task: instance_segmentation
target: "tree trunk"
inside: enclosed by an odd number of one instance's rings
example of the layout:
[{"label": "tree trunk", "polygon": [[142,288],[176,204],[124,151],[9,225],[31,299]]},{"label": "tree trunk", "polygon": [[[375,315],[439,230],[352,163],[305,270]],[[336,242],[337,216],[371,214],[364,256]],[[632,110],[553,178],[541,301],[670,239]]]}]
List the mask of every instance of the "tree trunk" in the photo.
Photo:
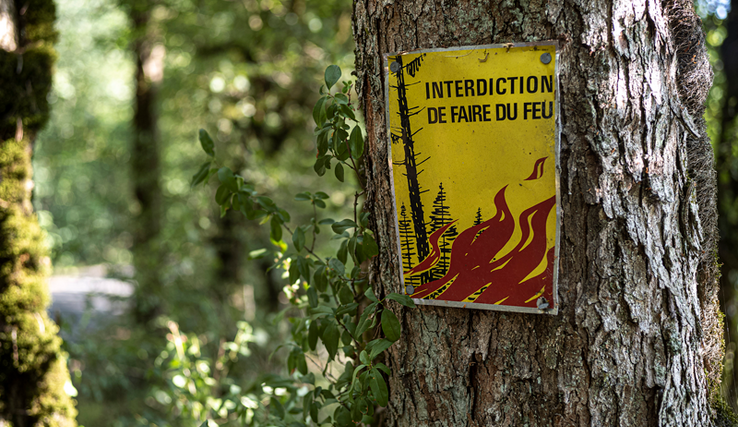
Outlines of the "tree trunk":
[{"label": "tree trunk", "polygon": [[58,328],[48,317],[45,310],[50,302],[46,278],[51,268],[43,233],[36,218],[31,201],[33,187],[31,161],[34,137],[48,118],[47,95],[51,87],[51,72],[55,54],[52,46],[56,36],[54,29],[55,7],[53,1],[19,2],[0,0],[0,119],[0,426],[11,425],[15,427],[46,426],[76,426],[73,401],[67,391],[71,385],[65,361],[60,347],[61,339],[57,336]]},{"label": "tree trunk", "polygon": [[450,0],[400,1],[357,0],[355,8],[357,86],[367,124],[367,205],[382,248],[369,274],[378,295],[400,291],[401,264],[396,248],[389,166],[383,62],[384,54],[417,49],[498,43],[558,40],[560,45],[561,197],[562,218],[559,277],[559,315],[516,314],[424,306],[410,310],[397,308],[405,336],[391,348],[388,362],[393,369],[387,418],[389,426],[708,426],[715,416],[710,404],[719,383],[723,349],[718,308],[715,251],[715,182],[711,150],[701,115],[711,76],[699,20],[688,1],[615,2],[611,0],[510,2],[505,0],[478,2]]},{"label": "tree trunk", "polygon": [[736,121],[738,94],[738,60],[738,0],[732,0],[730,12],[724,24],[727,30],[727,36],[724,41],[721,50],[723,69],[726,79],[722,101],[722,112],[719,139],[716,143],[716,164],[719,174],[718,184],[719,218],[721,234],[719,248],[719,253],[722,264],[721,269],[721,295],[726,316],[726,336],[730,344],[726,361],[726,369],[723,387],[728,401],[733,408],[738,407],[738,371],[735,366],[738,341],[738,302],[736,289],[738,269],[738,217],[736,217],[736,207],[738,203],[738,160],[733,152],[736,141]]},{"label": "tree trunk", "polygon": [[132,0],[129,5],[129,13],[135,38],[133,48],[136,60],[136,70],[135,79],[136,87],[133,123],[133,139],[131,151],[131,169],[135,200],[138,204],[138,213],[134,219],[133,232],[134,241],[133,254],[137,285],[134,297],[134,309],[137,320],[142,323],[147,323],[162,313],[164,302],[162,276],[163,253],[160,240],[162,213],[162,194],[160,182],[160,150],[158,134],[157,117],[155,110],[157,87],[163,76],[163,45],[155,45],[150,22],[150,3]]}]

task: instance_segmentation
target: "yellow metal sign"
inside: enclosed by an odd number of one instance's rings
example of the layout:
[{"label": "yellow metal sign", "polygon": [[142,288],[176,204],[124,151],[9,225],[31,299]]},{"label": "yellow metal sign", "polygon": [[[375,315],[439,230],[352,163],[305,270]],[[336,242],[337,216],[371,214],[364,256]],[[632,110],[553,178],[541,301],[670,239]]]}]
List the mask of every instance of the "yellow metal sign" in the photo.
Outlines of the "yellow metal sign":
[{"label": "yellow metal sign", "polygon": [[558,263],[558,148],[557,61],[555,41],[415,51],[388,55],[386,59],[388,115],[394,200],[397,218],[396,228],[402,266],[405,292],[421,304],[527,312],[557,313],[556,283]]}]

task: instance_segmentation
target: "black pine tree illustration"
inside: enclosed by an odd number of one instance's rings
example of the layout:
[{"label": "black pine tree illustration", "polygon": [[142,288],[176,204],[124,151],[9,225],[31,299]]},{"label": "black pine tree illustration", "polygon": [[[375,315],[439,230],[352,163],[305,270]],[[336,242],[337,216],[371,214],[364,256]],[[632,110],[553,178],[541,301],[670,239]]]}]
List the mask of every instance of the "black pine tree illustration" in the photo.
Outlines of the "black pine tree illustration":
[{"label": "black pine tree illustration", "polygon": [[[431,280],[435,280],[444,276],[448,270],[450,262],[450,258],[452,242],[458,234],[456,224],[447,229],[445,233],[439,238],[440,259],[436,265],[431,271]],[[439,186],[439,191],[433,203],[433,210],[430,216],[430,220],[431,234],[452,221],[450,213],[450,209],[447,203],[447,195],[441,182]]]},{"label": "black pine tree illustration", "polygon": [[[389,69],[396,74],[397,85],[392,87],[397,89],[399,106],[400,128],[392,128],[392,143],[402,143],[404,150],[404,160],[393,163],[405,167],[405,175],[408,181],[411,220],[414,228],[417,254],[419,262],[425,259],[430,253],[428,240],[425,225],[425,218],[420,195],[426,191],[422,191],[417,177],[424,171],[417,168],[430,158],[418,162],[417,158],[421,153],[415,151],[413,136],[423,129],[421,128],[414,132],[411,130],[410,118],[421,111],[419,107],[409,107],[407,97],[407,86],[405,82],[405,71],[414,77],[425,55],[419,56],[403,67],[402,58],[400,55],[394,57],[394,62]],[[425,273],[421,275],[423,284],[429,280],[429,275]]]},{"label": "black pine tree illustration", "polygon": [[[402,261],[403,271],[408,271],[414,267],[413,261],[413,257],[415,254],[414,232],[413,231],[412,222],[407,215],[405,204],[403,203],[401,207],[400,219],[398,220],[399,225],[400,243],[402,255]],[[405,277],[405,284],[415,287],[420,286],[420,276]]]},{"label": "black pine tree illustration", "polygon": [[481,208],[478,208],[477,213],[476,211],[475,219],[473,225],[478,225],[482,223],[483,221],[482,215],[481,212]]},{"label": "black pine tree illustration", "polygon": [[[481,212],[481,208],[478,208],[477,212],[476,212],[474,221],[473,225],[478,225],[482,223],[484,221]],[[483,229],[482,231],[480,231],[476,234],[475,239],[479,237],[484,231]]]}]

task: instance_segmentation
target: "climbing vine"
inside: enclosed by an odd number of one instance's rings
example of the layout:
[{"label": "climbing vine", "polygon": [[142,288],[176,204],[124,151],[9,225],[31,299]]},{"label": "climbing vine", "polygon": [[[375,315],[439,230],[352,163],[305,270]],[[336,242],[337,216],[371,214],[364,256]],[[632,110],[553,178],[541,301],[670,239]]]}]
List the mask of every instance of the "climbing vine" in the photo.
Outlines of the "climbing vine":
[{"label": "climbing vine", "polygon": [[[293,224],[289,213],[275,204],[273,200],[255,189],[254,185],[227,167],[219,165],[215,158],[215,144],[207,132],[201,129],[198,139],[209,158],[193,177],[192,186],[205,182],[215,175],[219,182],[215,197],[223,215],[230,209],[239,211],[249,219],[269,225],[271,240],[278,252],[276,266],[287,272],[288,285],[285,289],[292,305],[299,309],[303,316],[290,319],[293,326],[287,361],[289,380],[279,379],[268,390],[279,388],[287,391],[280,394],[233,397],[232,409],[248,425],[277,424],[295,426],[321,425],[348,426],[373,424],[377,408],[387,405],[389,396],[386,377],[391,371],[382,361],[382,353],[401,337],[401,325],[394,313],[386,308],[390,299],[409,308],[416,306],[408,296],[394,293],[378,298],[369,285],[362,264],[378,254],[379,250],[373,233],[368,227],[369,213],[361,211],[359,201],[364,194],[363,187],[355,192],[353,217],[339,220],[322,216],[329,195],[321,191],[298,193],[294,199],[311,205],[313,215],[306,224]],[[317,153],[314,171],[322,177],[331,169],[338,180],[344,183],[346,172],[354,173],[362,187],[360,166],[364,148],[364,138],[350,98],[352,83],[346,82],[337,87],[342,74],[339,66],[331,65],[325,70],[325,85],[320,88],[320,97],[312,112],[316,123]],[[341,243],[336,253],[328,257],[320,256],[316,248],[326,231]],[[338,377],[331,375],[330,364],[343,365],[343,371]],[[214,421],[206,420],[202,425],[213,425]]]}]

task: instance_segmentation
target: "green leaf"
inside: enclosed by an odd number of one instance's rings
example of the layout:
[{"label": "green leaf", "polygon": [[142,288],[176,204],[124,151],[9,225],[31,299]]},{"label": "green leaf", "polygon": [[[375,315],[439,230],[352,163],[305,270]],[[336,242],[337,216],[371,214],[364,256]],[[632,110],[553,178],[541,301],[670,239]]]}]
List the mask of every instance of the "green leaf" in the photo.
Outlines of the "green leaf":
[{"label": "green leaf", "polygon": [[335,83],[340,79],[342,73],[340,68],[336,65],[331,65],[326,68],[325,74],[325,82],[328,90],[330,90]]},{"label": "green leaf", "polygon": [[352,340],[350,333],[348,331],[344,330],[341,334],[341,337],[340,342],[345,345],[343,346],[348,346],[351,344]]},{"label": "green leaf", "polygon": [[350,288],[349,284],[345,284],[340,287],[340,288],[338,292],[338,297],[341,304],[349,304],[353,302],[354,300],[354,295]]},{"label": "green leaf", "polygon": [[315,420],[316,424],[318,422],[319,410],[320,409],[318,405],[316,404],[311,404],[310,407],[310,413],[311,419]]},{"label": "green leaf", "polygon": [[303,396],[303,419],[307,419],[311,406],[313,399],[312,395],[309,393]]},{"label": "green leaf", "polygon": [[396,293],[391,293],[386,296],[387,299],[393,300],[403,305],[404,306],[411,308],[415,308],[416,306],[412,299],[409,296]]},{"label": "green leaf", "polygon": [[362,314],[355,330],[356,336],[359,336],[363,334],[368,330],[370,325],[371,325],[371,321],[368,317],[369,313],[365,310]]},{"label": "green leaf", "polygon": [[350,109],[352,108],[347,105],[340,105],[340,111],[347,117],[355,121],[356,119],[354,112]]},{"label": "green leaf", "polygon": [[285,210],[280,208],[277,209],[277,214],[283,222],[283,223],[287,223],[290,222],[291,218],[290,214]]},{"label": "green leaf", "polygon": [[336,178],[341,182],[344,182],[344,169],[342,164],[340,163],[339,162],[336,166],[335,171],[334,170]]},{"label": "green leaf", "polygon": [[315,350],[317,346],[317,342],[319,331],[319,326],[317,320],[312,320],[308,329],[308,344],[311,350]]},{"label": "green leaf", "polygon": [[293,234],[292,238],[294,246],[297,251],[297,252],[301,252],[304,246],[305,242],[305,236],[304,232],[302,228],[298,227]]},{"label": "green leaf", "polygon": [[357,159],[362,156],[364,149],[364,140],[359,126],[355,126],[353,129],[349,138],[349,147],[353,158]]},{"label": "green leaf", "polygon": [[235,176],[233,172],[230,168],[224,167],[218,170],[218,177],[221,183],[225,185],[228,189],[234,192],[238,191],[238,187]]},{"label": "green leaf", "polygon": [[[340,316],[347,314],[352,315],[356,310],[358,307],[358,303],[352,302],[348,302],[350,303],[343,303],[337,310],[336,316]],[[347,327],[349,327],[349,324],[347,324]]]},{"label": "green leaf", "polygon": [[374,293],[373,289],[371,287],[367,289],[364,294],[368,299],[374,302],[378,302],[378,300]]},{"label": "green leaf", "polygon": [[347,262],[347,242],[345,239],[341,244],[341,245],[336,255],[339,260],[344,264]]},{"label": "green leaf", "polygon": [[325,155],[328,149],[329,142],[328,137],[328,132],[323,132],[318,135],[317,140],[317,144],[318,156],[322,156]]},{"label": "green leaf", "polygon": [[390,369],[384,364],[382,363],[377,363],[373,365],[379,369],[386,373],[388,375],[392,374],[391,373]]},{"label": "green leaf", "polygon": [[269,198],[265,196],[258,196],[256,198],[259,203],[263,208],[268,209],[276,209],[276,206],[273,201]]},{"label": "green leaf", "polygon": [[221,184],[218,188],[216,192],[215,198],[216,202],[220,205],[224,205],[229,199],[232,193],[231,192],[227,187],[225,184]]},{"label": "green leaf", "polygon": [[311,267],[310,261],[306,258],[302,257],[298,257],[296,260],[297,266],[299,273],[305,280],[309,280],[310,278],[310,265]]},{"label": "green leaf", "polygon": [[191,183],[191,188],[194,187],[204,181],[205,181],[209,174],[209,169],[211,164],[210,160],[201,166],[197,173],[193,175]]},{"label": "green leaf", "polygon": [[328,194],[324,192],[320,191],[319,191],[315,193],[315,197],[324,200],[329,198]]},{"label": "green leaf", "polygon": [[319,99],[316,103],[313,110],[312,114],[315,122],[317,126],[321,126],[323,122],[321,119],[321,115],[323,114],[324,110],[324,105],[326,101],[326,97],[324,96]]},{"label": "green leaf", "polygon": [[401,334],[401,326],[399,321],[395,314],[391,311],[387,309],[383,309],[381,317],[381,321],[382,329],[385,334],[386,338],[391,341],[396,341],[400,338]]},{"label": "green leaf", "polygon": [[313,276],[313,282],[317,288],[321,292],[325,292],[327,288],[327,280],[325,276],[325,266],[320,265],[316,271]]},{"label": "green leaf", "polygon": [[[356,256],[361,254],[357,254],[357,237],[355,234],[348,242],[348,253],[350,254],[355,265],[359,265],[360,262]],[[352,272],[352,277],[356,277],[353,274]],[[359,250],[362,247],[358,247]]]},{"label": "green leaf", "polygon": [[279,218],[275,215],[273,215],[270,224],[270,238],[275,241],[279,242],[282,238],[282,231],[281,224]]},{"label": "green leaf", "polygon": [[334,97],[335,97],[336,101],[341,106],[347,105],[349,100],[348,98],[345,94],[341,93],[336,93]]},{"label": "green leaf", "polygon": [[199,133],[199,140],[203,149],[210,157],[214,157],[214,143],[212,139],[206,130],[200,128]]},{"label": "green leaf", "polygon": [[345,231],[351,228],[355,228],[359,226],[353,221],[349,219],[344,219],[344,220],[334,223],[331,226],[332,230],[337,234],[341,234]]},{"label": "green leaf", "polygon": [[308,301],[311,307],[313,307],[313,308],[317,306],[319,301],[316,289],[312,286],[310,286],[307,291]]},{"label": "green leaf", "polygon": [[324,162],[324,157],[319,157],[316,161],[314,165],[314,170],[319,176],[323,176],[325,174],[326,170]]},{"label": "green leaf", "polygon": [[331,258],[329,262],[329,267],[333,269],[339,273],[340,275],[344,275],[345,273],[345,267],[344,265],[339,259],[335,258]]},{"label": "green leaf", "polygon": [[339,427],[347,427],[355,425],[352,421],[350,411],[343,406],[338,405],[334,413],[334,417],[336,422]]},{"label": "green leaf", "polygon": [[331,360],[333,359],[337,353],[340,335],[339,331],[335,323],[331,321],[326,326],[321,338],[328,352]]},{"label": "green leaf", "polygon": [[367,233],[363,233],[363,241],[362,246],[364,255],[368,258],[378,255],[379,249],[377,244],[372,236]]},{"label": "green leaf", "polygon": [[299,273],[297,260],[293,259],[291,263],[288,271],[289,279],[289,283],[292,284],[296,283],[299,278]]},{"label": "green leaf", "polygon": [[311,200],[311,196],[309,192],[301,192],[296,195],[295,198],[296,201],[307,201]]},{"label": "green leaf", "polygon": [[379,372],[379,371],[373,368],[371,372],[372,372],[372,378],[370,381],[370,387],[375,398],[377,402],[380,406],[387,406],[388,402],[388,391],[387,386],[384,379]]},{"label": "green leaf", "polygon": [[285,413],[283,405],[275,397],[271,397],[270,400],[270,409],[277,418],[283,419],[285,415]]},{"label": "green leaf", "polygon": [[367,344],[366,348],[370,353],[370,359],[374,359],[380,354],[390,347],[394,343],[386,339],[377,339],[371,341]]}]

